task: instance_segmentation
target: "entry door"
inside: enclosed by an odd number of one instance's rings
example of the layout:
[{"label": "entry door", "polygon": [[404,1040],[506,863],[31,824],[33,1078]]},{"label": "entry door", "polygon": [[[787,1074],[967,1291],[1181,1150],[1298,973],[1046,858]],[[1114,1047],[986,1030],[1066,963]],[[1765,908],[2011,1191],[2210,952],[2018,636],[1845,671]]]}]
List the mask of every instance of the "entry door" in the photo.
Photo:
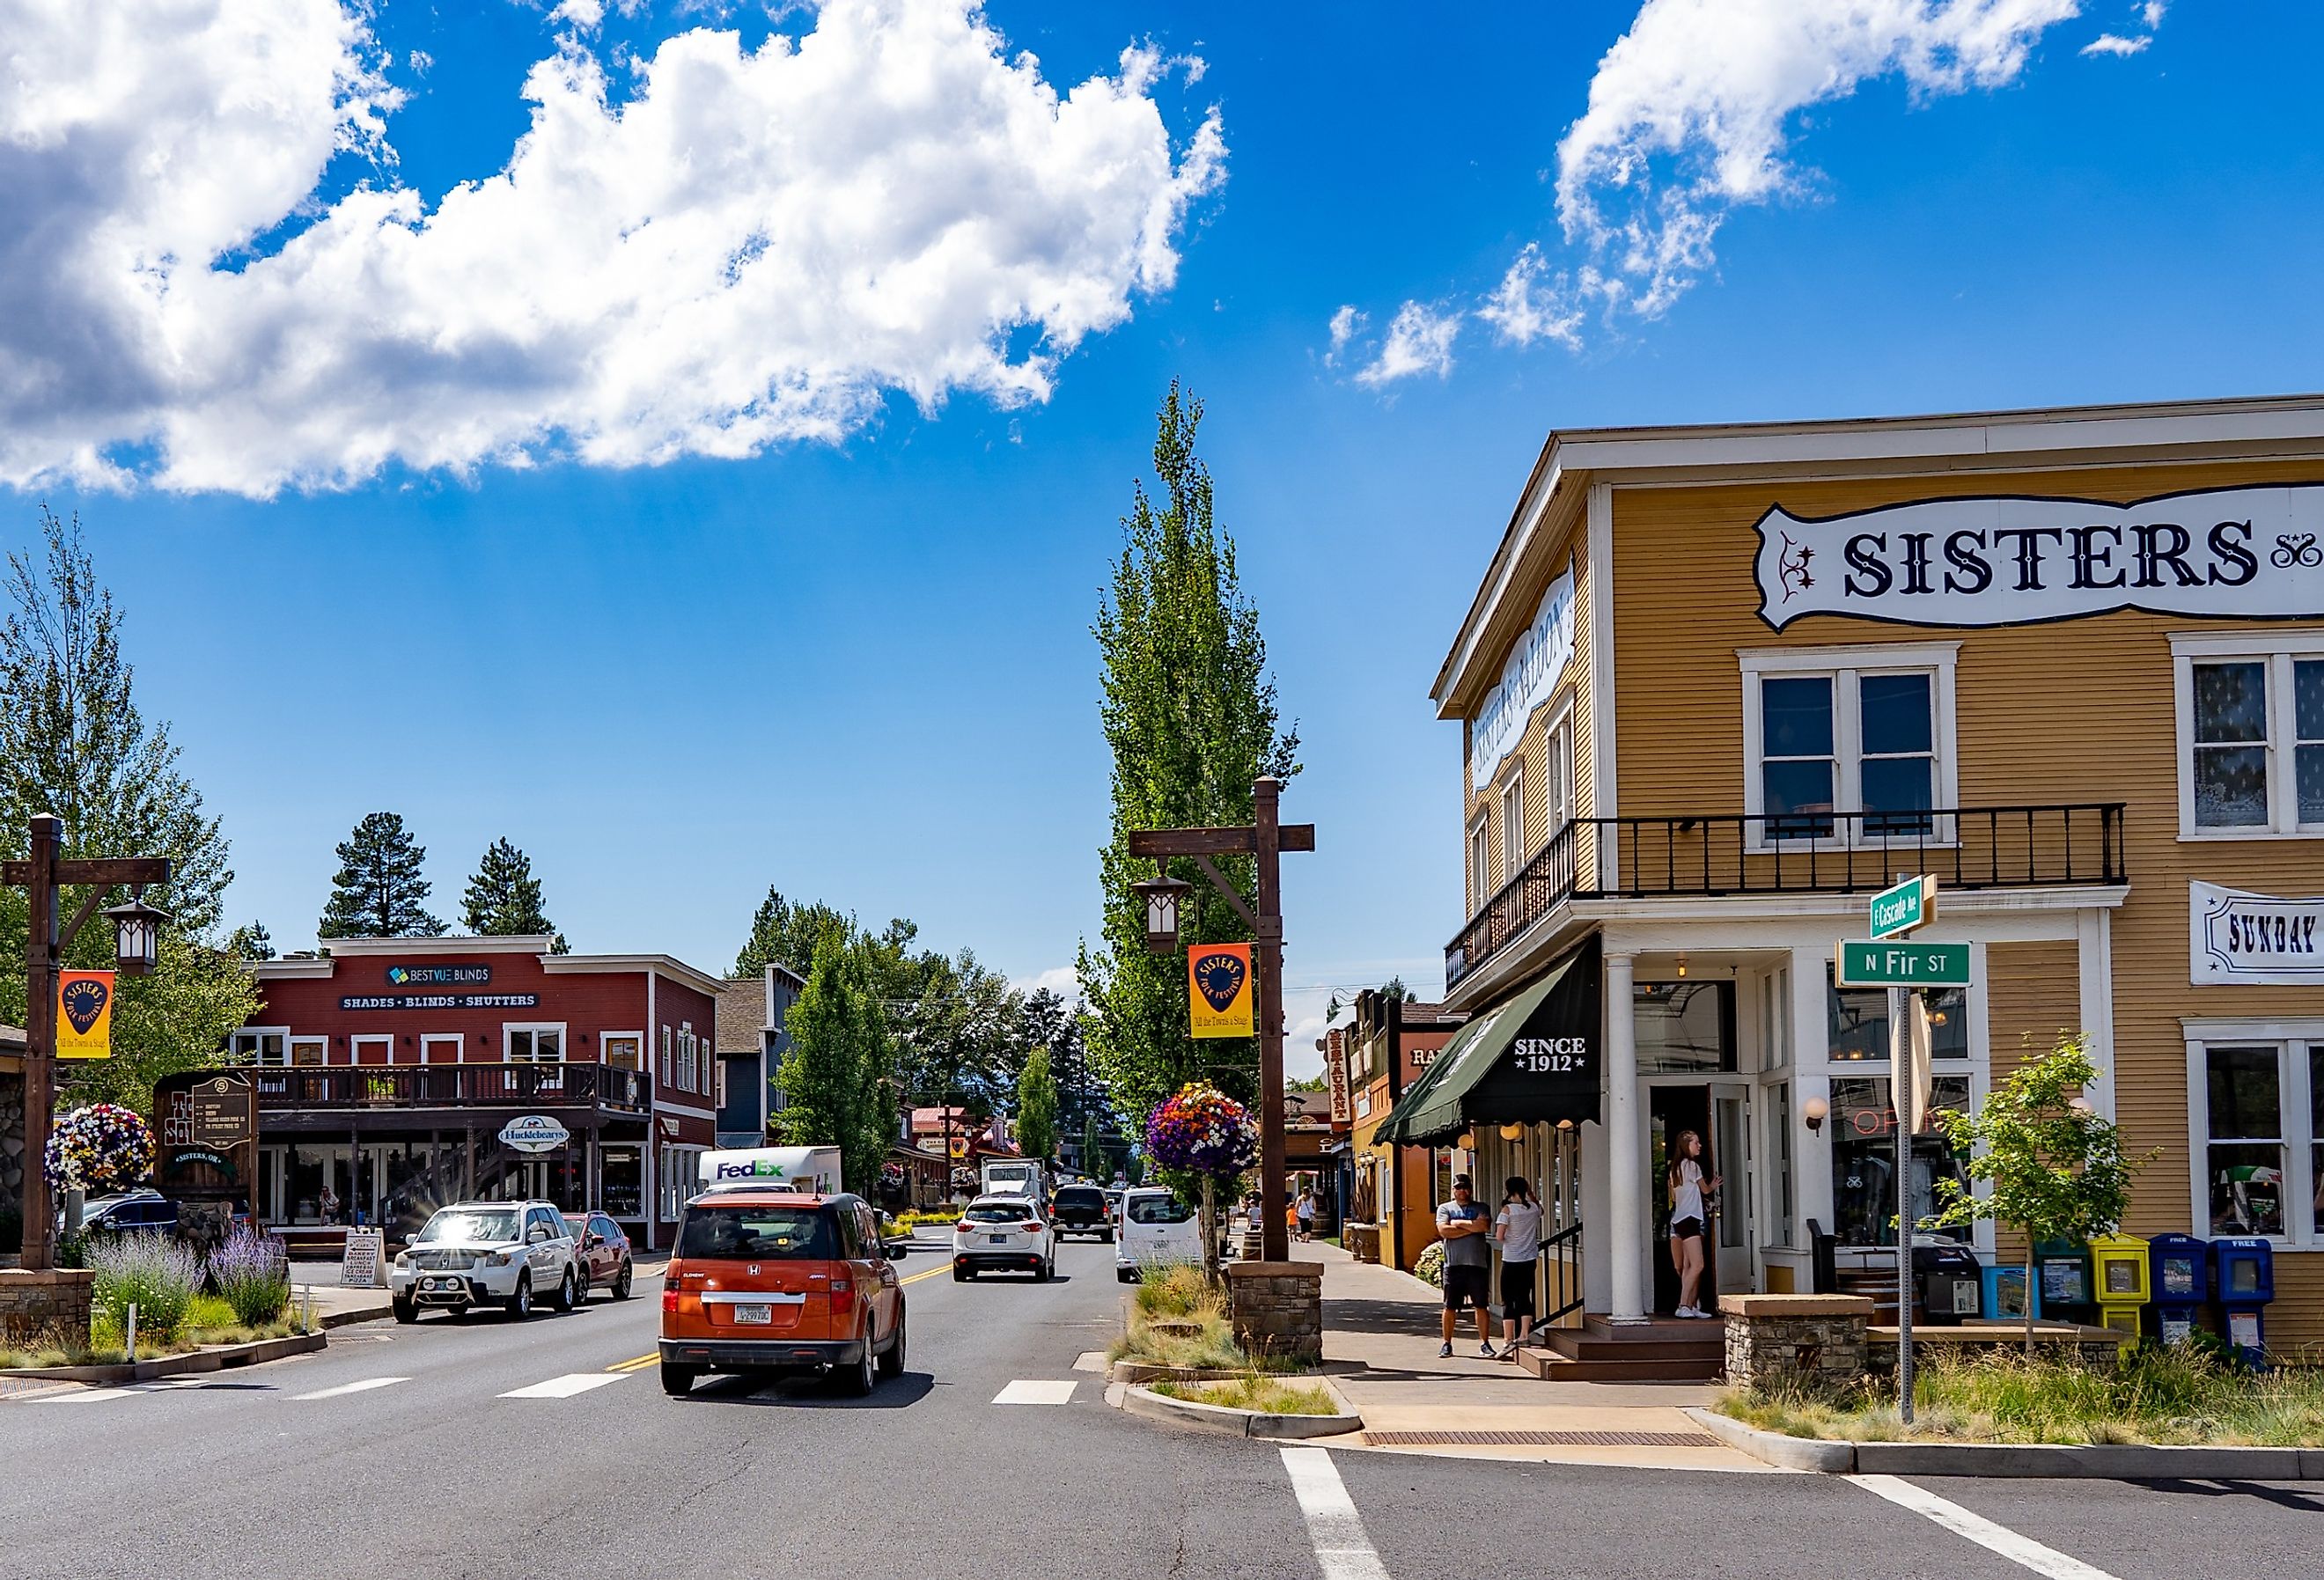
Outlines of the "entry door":
[{"label": "entry door", "polygon": [[1720,1176],[1722,1181],[1716,1198],[1711,1236],[1714,1248],[1712,1276],[1719,1294],[1751,1292],[1755,1270],[1753,1177],[1748,1086],[1720,1086],[1711,1087],[1711,1133],[1708,1172]]}]

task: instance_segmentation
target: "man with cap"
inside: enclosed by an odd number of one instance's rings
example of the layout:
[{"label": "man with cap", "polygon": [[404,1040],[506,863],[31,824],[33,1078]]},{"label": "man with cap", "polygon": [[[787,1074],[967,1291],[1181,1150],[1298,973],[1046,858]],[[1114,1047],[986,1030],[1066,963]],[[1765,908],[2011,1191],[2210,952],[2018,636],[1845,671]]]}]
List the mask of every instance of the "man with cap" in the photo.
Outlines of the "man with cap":
[{"label": "man with cap", "polygon": [[1460,1309],[1465,1305],[1474,1307],[1482,1357],[1492,1358],[1496,1354],[1489,1341],[1488,1308],[1491,1264],[1491,1215],[1473,1199],[1471,1177],[1463,1174],[1454,1177],[1452,1199],[1439,1205],[1436,1215],[1438,1232],[1443,1249],[1443,1295],[1442,1357],[1452,1357]]}]

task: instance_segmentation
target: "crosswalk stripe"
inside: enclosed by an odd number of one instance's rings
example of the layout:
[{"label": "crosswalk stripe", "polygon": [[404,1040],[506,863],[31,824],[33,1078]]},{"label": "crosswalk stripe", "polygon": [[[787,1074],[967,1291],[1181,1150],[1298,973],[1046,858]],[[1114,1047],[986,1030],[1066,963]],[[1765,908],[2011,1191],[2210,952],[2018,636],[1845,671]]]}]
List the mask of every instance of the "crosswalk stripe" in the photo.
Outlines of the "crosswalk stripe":
[{"label": "crosswalk stripe", "polygon": [[1323,1580],[1388,1580],[1384,1566],[1327,1450],[1319,1447],[1285,1445],[1279,1451],[1306,1526]]},{"label": "crosswalk stripe", "polygon": [[2113,1575],[1987,1519],[1901,1477],[1886,1474],[1857,1474],[1845,1478],[1857,1485],[1908,1510],[2049,1580],[2115,1580]]},{"label": "crosswalk stripe", "polygon": [[317,1400],[376,1390],[408,1381],[410,1378],[396,1376],[383,1376],[358,1380],[346,1383],[291,1396],[294,1401]]},{"label": "crosswalk stripe", "polygon": [[996,1405],[1061,1405],[1070,1403],[1076,1385],[1074,1381],[1018,1380],[1009,1383],[991,1401]]},{"label": "crosswalk stripe", "polygon": [[601,1372],[592,1373],[569,1373],[500,1394],[502,1399],[565,1399],[622,1380],[628,1373]]}]

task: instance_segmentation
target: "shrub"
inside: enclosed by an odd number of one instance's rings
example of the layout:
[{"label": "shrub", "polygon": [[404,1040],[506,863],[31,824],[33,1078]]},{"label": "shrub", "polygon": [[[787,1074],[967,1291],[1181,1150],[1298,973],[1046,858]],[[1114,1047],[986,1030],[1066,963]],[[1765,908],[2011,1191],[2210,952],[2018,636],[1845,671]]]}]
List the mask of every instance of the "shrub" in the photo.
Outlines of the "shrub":
[{"label": "shrub", "polygon": [[1443,1243],[1439,1241],[1432,1243],[1425,1249],[1417,1259],[1414,1269],[1415,1274],[1426,1282],[1441,1289],[1443,1282],[1444,1252]]},{"label": "shrub", "polygon": [[202,1266],[193,1252],[171,1236],[141,1232],[89,1245],[87,1262],[95,1271],[92,1305],[97,1312],[116,1326],[125,1327],[128,1307],[137,1307],[139,1326],[159,1338],[171,1336],[181,1325],[202,1280]]},{"label": "shrub", "polygon": [[287,1250],[281,1239],[245,1227],[234,1231],[208,1261],[209,1280],[218,1294],[232,1307],[235,1318],[247,1326],[262,1326],[280,1318],[289,1304],[290,1290]]}]

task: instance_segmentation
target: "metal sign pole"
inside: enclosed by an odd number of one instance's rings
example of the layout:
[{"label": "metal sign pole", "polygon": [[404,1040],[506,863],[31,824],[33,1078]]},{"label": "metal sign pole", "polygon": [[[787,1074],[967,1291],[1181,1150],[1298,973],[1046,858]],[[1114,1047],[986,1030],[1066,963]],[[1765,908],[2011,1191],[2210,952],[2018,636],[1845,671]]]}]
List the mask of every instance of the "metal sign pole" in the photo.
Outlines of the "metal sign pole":
[{"label": "metal sign pole", "polygon": [[1915,991],[1892,987],[1888,994],[1892,1061],[1892,1108],[1896,1124],[1898,1342],[1897,1381],[1901,1420],[1909,1427],[1914,1418],[1913,1288],[1913,1197],[1911,1177],[1918,1094],[1909,1021]]}]

